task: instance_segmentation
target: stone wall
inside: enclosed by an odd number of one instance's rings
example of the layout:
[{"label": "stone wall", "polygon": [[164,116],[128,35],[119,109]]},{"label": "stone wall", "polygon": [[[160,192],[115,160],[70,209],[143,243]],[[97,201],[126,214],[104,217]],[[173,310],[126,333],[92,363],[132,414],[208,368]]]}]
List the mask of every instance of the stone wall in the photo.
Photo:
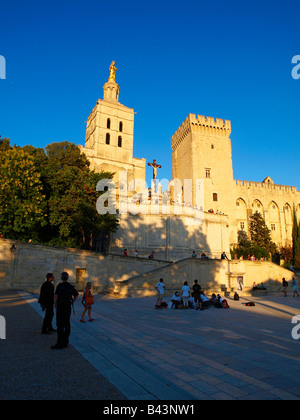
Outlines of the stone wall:
[{"label": "stone wall", "polygon": [[176,261],[186,258],[190,258],[194,249],[199,258],[202,252],[211,258],[219,258],[224,250],[229,256],[229,228],[227,216],[205,213],[204,220],[198,223],[194,223],[196,219],[192,217],[181,215],[176,216],[172,215],[165,215],[161,214],[131,215],[119,215],[120,225],[117,232],[113,234],[111,238],[110,253],[122,255],[124,248],[128,248],[130,256],[134,254],[135,249],[139,251],[139,256],[147,257],[153,250],[157,259],[172,261]]},{"label": "stone wall", "polygon": [[252,294],[253,283],[259,284],[263,282],[269,293],[282,291],[282,278],[285,277],[287,281],[291,281],[293,277],[293,273],[275,264],[269,262],[251,261],[225,260],[205,260],[188,258],[174,263],[125,281],[116,281],[115,296],[122,297],[130,297],[153,296],[157,293],[155,287],[159,279],[163,277],[166,288],[166,297],[171,297],[176,290],[180,291],[185,280],[191,288],[196,278],[208,297],[213,293],[228,294],[232,296],[237,289],[237,283],[238,277],[243,277],[243,292],[238,294],[244,296],[248,296]]},{"label": "stone wall", "polygon": [[153,295],[156,293],[155,286],[160,277],[164,279],[168,294],[172,295],[174,290],[180,290],[185,280],[191,287],[196,278],[204,289],[209,292],[234,292],[237,287],[237,277],[243,277],[244,285],[244,294],[248,295],[254,282],[259,283],[263,282],[267,288],[269,292],[280,292],[283,276],[290,282],[294,273],[270,262],[227,260],[213,259],[207,260],[187,258],[179,261],[173,262],[162,260],[149,260],[145,258],[126,257],[115,255],[104,256],[97,253],[68,248],[58,248],[15,242],[16,248],[14,252],[9,251],[13,241],[0,239],[0,289],[24,290],[37,293],[48,272],[54,272],[56,285],[60,282],[60,274],[63,270],[70,274],[70,282],[76,286],[79,290],[83,290],[87,281],[92,281],[95,292],[102,293],[109,293],[117,297],[137,297]]},{"label": "stone wall", "polygon": [[95,252],[85,251],[68,248],[60,248],[36,245],[19,242],[15,242],[16,250],[11,253],[10,248],[13,241],[0,239],[0,289],[11,289],[24,290],[32,292],[38,292],[48,272],[53,272],[55,276],[55,284],[60,283],[60,272],[67,271],[70,276],[70,282],[78,288],[82,290],[87,281],[93,282],[94,289],[100,293],[106,293],[114,289],[114,280],[124,280],[144,273],[156,268],[167,265],[167,261],[149,260],[144,258],[140,258],[117,256],[111,255],[105,256]]}]

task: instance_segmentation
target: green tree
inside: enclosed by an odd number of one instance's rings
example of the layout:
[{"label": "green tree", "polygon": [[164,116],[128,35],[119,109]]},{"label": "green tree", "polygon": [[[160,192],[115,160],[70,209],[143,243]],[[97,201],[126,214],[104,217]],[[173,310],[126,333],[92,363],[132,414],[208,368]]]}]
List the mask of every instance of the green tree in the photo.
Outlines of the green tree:
[{"label": "green tree", "polygon": [[111,215],[98,215],[96,208],[96,204],[99,193],[95,191],[97,183],[100,179],[107,178],[112,178],[113,174],[104,172],[100,173],[95,173],[89,170],[89,162],[84,154],[80,153],[79,149],[75,144],[66,142],[60,143],[53,143],[45,148],[48,160],[42,172],[46,191],[48,197],[49,221],[51,236],[50,243],[52,244],[89,249],[93,248],[98,235],[103,231],[107,237],[112,232],[116,230],[118,225],[117,219]]},{"label": "green tree", "polygon": [[275,253],[276,249],[276,244],[272,242],[271,237],[271,232],[267,226],[264,219],[260,213],[256,211],[250,218],[250,224],[249,231],[252,244],[264,249],[271,254]]},{"label": "green tree", "polygon": [[264,248],[252,242],[248,237],[245,231],[239,231],[238,234],[238,246],[236,246],[232,249],[231,250],[231,254],[232,258],[233,258],[237,257],[238,259],[242,257],[246,260],[250,258],[254,255],[257,260],[259,260],[263,258],[269,259],[269,255],[268,251]]},{"label": "green tree", "polygon": [[10,142],[11,141],[7,138],[3,138],[3,140],[0,135],[0,152],[6,151],[11,149]]},{"label": "green tree", "polygon": [[293,255],[292,260],[293,264],[297,267],[300,267],[300,221],[298,225],[296,210],[294,206],[293,213],[293,228],[292,233],[293,251]]},{"label": "green tree", "polygon": [[119,223],[114,215],[98,215],[96,208],[96,203],[100,193],[96,191],[97,182],[104,178],[112,179],[113,173],[95,173],[89,170],[89,161],[76,145],[68,142],[52,143],[44,149],[31,146],[19,147],[15,146],[11,148],[9,141],[0,143],[0,150],[2,148],[0,163],[0,233],[7,237],[23,240],[31,239],[37,242],[62,246],[79,247],[87,249],[95,248],[98,236],[109,238],[110,233],[116,231]]},{"label": "green tree", "polygon": [[35,241],[38,240],[38,232],[40,228],[46,224],[46,207],[45,198],[42,193],[43,187],[40,176],[34,164],[33,158],[27,153],[20,149],[13,148],[1,152],[0,157],[0,230],[3,235],[12,239],[27,240],[31,239]]}]

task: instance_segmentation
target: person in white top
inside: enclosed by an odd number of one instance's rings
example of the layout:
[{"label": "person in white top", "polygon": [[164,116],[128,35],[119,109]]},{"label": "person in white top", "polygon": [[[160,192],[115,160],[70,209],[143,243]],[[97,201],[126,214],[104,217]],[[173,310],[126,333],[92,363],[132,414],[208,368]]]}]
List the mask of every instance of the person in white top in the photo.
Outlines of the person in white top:
[{"label": "person in white top", "polygon": [[187,281],[185,281],[183,286],[182,289],[182,295],[184,307],[186,310],[188,307],[188,306],[190,295],[190,287],[188,285]]},{"label": "person in white top", "polygon": [[292,281],[293,291],[293,297],[296,297],[296,294],[298,298],[299,296],[299,292],[298,294],[299,290],[297,284],[297,282],[295,278],[294,277]]},{"label": "person in white top", "polygon": [[161,306],[162,300],[164,294],[165,286],[162,277],[156,285],[157,295],[157,299],[155,307],[158,308],[162,307]]}]

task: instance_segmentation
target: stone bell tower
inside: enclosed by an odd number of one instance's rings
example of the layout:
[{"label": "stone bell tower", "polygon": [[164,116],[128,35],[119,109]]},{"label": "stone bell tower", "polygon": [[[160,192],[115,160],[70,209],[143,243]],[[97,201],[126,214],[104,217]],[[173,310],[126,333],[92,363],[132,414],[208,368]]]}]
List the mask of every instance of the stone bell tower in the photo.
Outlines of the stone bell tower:
[{"label": "stone bell tower", "polygon": [[96,172],[107,171],[115,173],[113,181],[118,182],[119,176],[119,171],[127,171],[127,175],[128,181],[138,178],[145,179],[145,169],[146,163],[145,159],[137,159],[133,157],[134,116],[134,110],[123,105],[119,101],[119,94],[120,88],[116,81],[116,71],[117,71],[114,60],[109,67],[110,74],[108,81],[103,87],[103,99],[98,100],[87,121],[85,147],[80,146],[81,151],[86,155],[90,162],[90,168]]}]

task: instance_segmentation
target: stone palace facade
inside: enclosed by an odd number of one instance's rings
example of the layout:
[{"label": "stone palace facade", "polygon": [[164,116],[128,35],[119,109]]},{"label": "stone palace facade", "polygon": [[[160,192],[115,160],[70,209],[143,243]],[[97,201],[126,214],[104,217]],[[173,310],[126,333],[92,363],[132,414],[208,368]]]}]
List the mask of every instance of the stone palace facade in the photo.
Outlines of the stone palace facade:
[{"label": "stone palace facade", "polygon": [[[154,215],[120,216],[120,229],[112,239],[112,251],[119,252],[126,247],[133,252],[136,248],[145,255],[153,250],[163,259],[176,259],[190,256],[192,251],[205,252],[213,258],[218,258],[223,251],[229,252],[230,246],[236,243],[239,229],[249,233],[249,219],[256,210],[262,214],[271,232],[272,239],[279,247],[292,245],[293,209],[300,221],[300,193],[296,187],[276,185],[268,175],[262,182],[233,180],[233,168],[230,136],[231,132],[231,121],[189,114],[171,138],[172,158],[172,179],[181,180],[184,197],[184,180],[203,180],[204,208],[204,219],[201,226],[190,226],[185,216],[158,213]],[[146,160],[133,157],[134,122],[134,110],[119,103],[119,86],[116,82],[114,61],[110,68],[109,80],[104,85],[103,99],[98,100],[87,121],[85,147],[79,146],[81,150],[89,158],[92,170],[115,172],[114,182],[119,183],[118,173],[126,170],[128,181],[146,178]],[[196,183],[193,183],[191,195],[191,207],[196,207]]]}]

